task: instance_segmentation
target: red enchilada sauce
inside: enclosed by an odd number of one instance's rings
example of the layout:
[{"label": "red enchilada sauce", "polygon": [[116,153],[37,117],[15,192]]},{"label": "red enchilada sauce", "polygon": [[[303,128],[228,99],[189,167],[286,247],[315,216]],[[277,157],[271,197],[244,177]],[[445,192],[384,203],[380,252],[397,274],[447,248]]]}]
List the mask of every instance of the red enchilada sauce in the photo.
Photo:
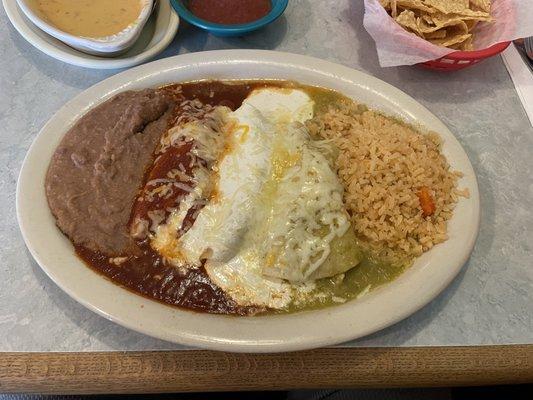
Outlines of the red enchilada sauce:
[{"label": "red enchilada sauce", "polygon": [[[164,261],[162,257],[152,249],[146,236],[136,240],[136,248],[126,254],[108,255],[75,245],[78,256],[94,270],[123,287],[149,298],[171,305],[198,311],[222,314],[248,315],[263,311],[260,307],[240,307],[219,288],[211,282],[203,268],[178,268]],[[186,143],[176,147],[171,147],[160,153],[156,150],[153,161],[145,173],[144,181],[141,185],[139,195],[133,205],[130,222],[137,217],[145,218],[149,212],[176,208],[186,192],[180,188],[181,184],[192,184],[177,180],[178,184],[165,196],[154,196],[149,199],[145,197],[140,201],[145,191],[157,188],[158,180],[168,180],[168,173],[181,164],[185,169],[184,173],[189,176],[196,163],[202,163],[202,159],[192,157],[190,153],[191,143]],[[188,100],[197,99],[207,107],[212,106],[223,105],[235,110],[254,88],[281,85],[275,82],[262,81],[231,84],[206,81],[167,86],[166,90],[181,93],[180,97],[183,101],[177,106],[171,126],[184,114],[183,105]],[[197,207],[187,214],[183,226],[191,226],[194,222],[196,211],[202,207]],[[153,185],[147,184],[154,181]]]},{"label": "red enchilada sauce", "polygon": [[263,17],[271,11],[272,7],[270,0],[189,0],[188,7],[191,12],[198,17],[207,21],[220,24],[239,24],[250,23]]}]

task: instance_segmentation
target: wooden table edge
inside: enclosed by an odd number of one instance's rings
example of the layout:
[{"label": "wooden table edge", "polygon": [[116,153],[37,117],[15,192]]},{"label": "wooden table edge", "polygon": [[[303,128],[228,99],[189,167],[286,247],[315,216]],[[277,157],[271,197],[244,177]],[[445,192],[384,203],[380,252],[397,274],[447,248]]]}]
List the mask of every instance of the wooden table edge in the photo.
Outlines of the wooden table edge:
[{"label": "wooden table edge", "polygon": [[145,393],[244,390],[278,390],[322,388],[413,387],[461,386],[533,383],[533,345],[505,345],[497,346],[376,348],[327,348],[301,352],[272,354],[246,354],[215,352],[199,350],[134,352],[0,353],[0,393],[18,392],[35,393]]}]

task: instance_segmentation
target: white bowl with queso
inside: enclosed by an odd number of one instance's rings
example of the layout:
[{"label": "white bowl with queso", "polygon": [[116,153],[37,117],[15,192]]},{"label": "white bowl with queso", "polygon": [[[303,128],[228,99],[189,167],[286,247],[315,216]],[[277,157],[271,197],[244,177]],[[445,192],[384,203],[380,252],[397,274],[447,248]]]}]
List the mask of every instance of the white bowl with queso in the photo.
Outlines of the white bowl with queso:
[{"label": "white bowl with queso", "polygon": [[18,5],[25,15],[39,28],[74,48],[93,55],[112,56],[125,51],[135,43],[148,19],[154,7],[154,0],[80,0],[76,1],[68,0],[17,0]]}]

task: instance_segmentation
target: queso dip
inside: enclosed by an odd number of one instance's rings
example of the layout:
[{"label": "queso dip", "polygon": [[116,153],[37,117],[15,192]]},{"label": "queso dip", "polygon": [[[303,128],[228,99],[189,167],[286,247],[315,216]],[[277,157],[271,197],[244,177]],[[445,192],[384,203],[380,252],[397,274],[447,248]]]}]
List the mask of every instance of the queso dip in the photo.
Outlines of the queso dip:
[{"label": "queso dip", "polygon": [[42,18],[59,29],[67,33],[78,36],[95,37],[103,37],[116,34],[123,30],[132,23],[139,17],[144,1],[145,0],[28,0],[30,5],[39,15]]}]

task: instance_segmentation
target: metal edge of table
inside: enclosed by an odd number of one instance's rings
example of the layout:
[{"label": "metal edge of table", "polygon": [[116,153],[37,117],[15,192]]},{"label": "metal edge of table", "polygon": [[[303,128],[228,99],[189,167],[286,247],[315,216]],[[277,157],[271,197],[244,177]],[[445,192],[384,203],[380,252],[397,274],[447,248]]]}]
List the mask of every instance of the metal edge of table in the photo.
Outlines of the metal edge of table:
[{"label": "metal edge of table", "polygon": [[311,388],[350,388],[466,386],[533,383],[533,345],[506,345],[500,346],[378,348],[329,348],[292,353],[270,354],[244,354],[216,352],[199,350],[180,351],[40,353],[0,353],[0,392],[92,394],[99,393],[149,393],[246,390],[282,390]]}]

